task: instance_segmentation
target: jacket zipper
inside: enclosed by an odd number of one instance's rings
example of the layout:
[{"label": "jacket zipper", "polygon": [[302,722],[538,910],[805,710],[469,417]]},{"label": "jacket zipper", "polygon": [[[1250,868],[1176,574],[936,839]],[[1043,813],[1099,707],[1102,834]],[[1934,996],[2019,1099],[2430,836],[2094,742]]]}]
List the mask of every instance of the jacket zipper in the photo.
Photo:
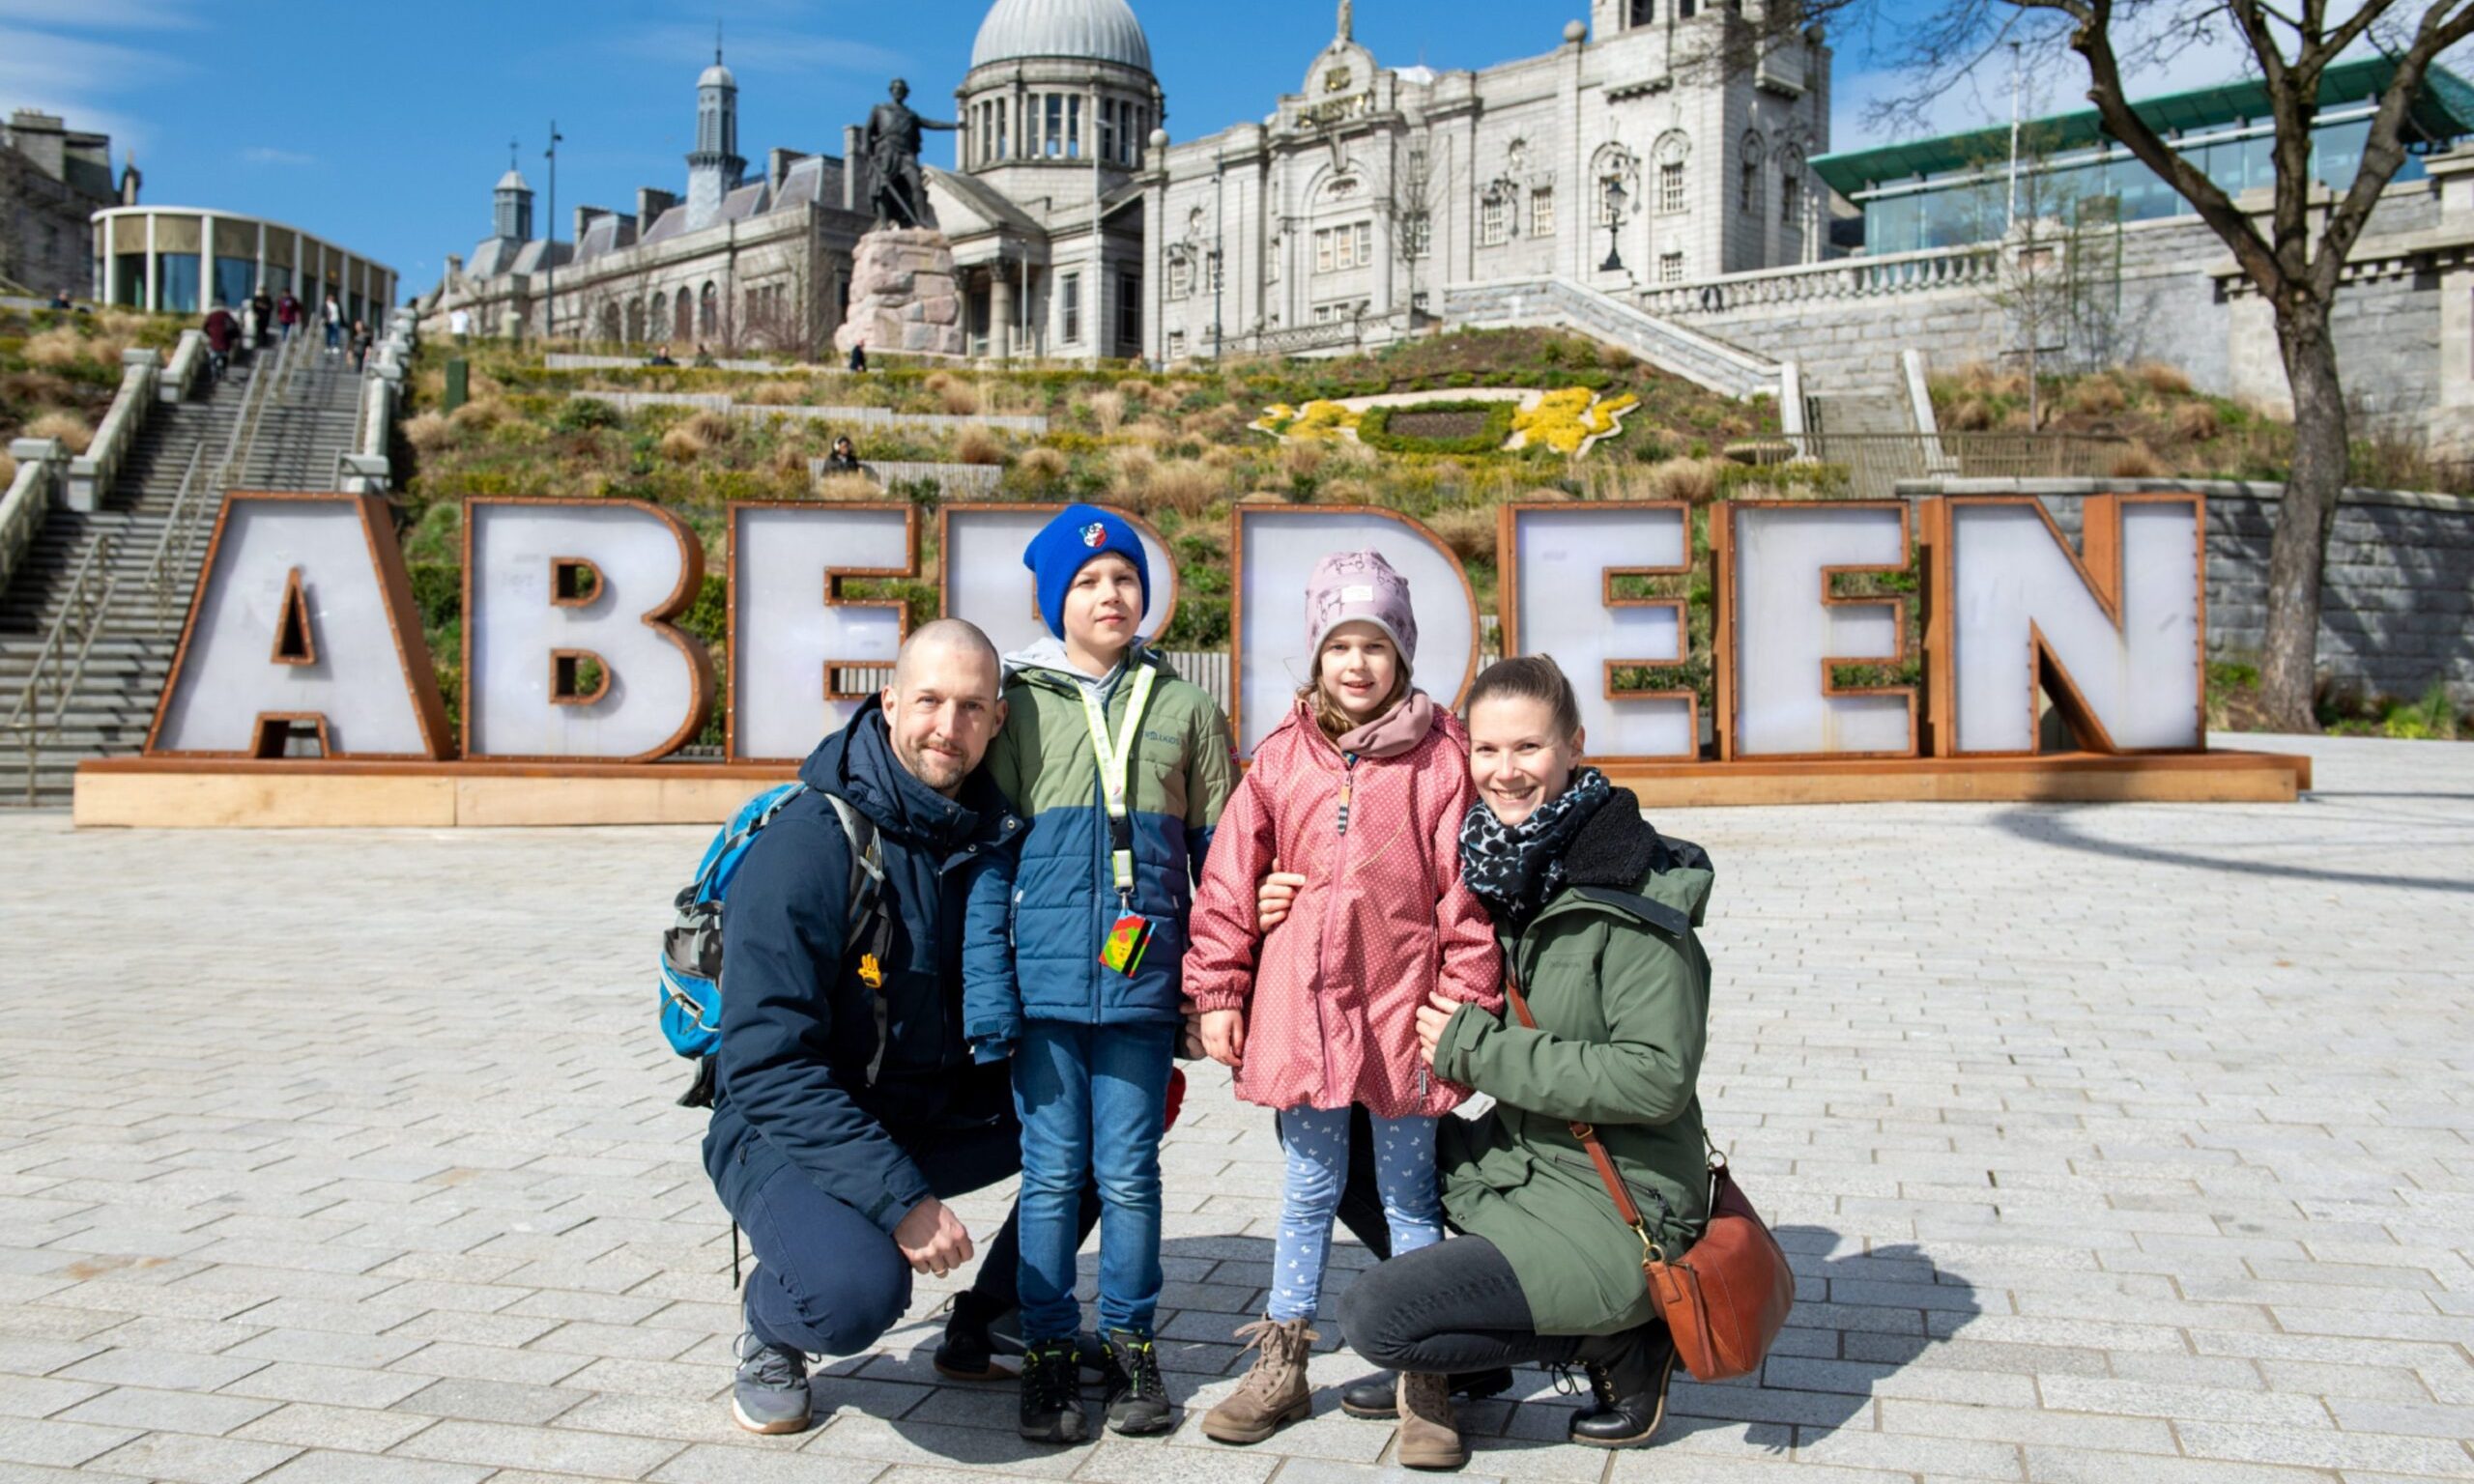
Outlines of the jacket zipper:
[{"label": "jacket zipper", "polygon": [[[1353,800],[1355,754],[1343,755],[1342,778],[1338,799],[1337,839],[1330,888],[1318,941],[1318,979],[1321,979],[1322,947],[1330,944],[1333,915],[1341,893],[1347,854],[1349,815]],[[1331,1063],[1328,1052],[1331,1042],[1323,1009],[1324,994],[1313,995],[1319,1043],[1326,1048],[1322,1068],[1322,1079],[1326,1096],[1330,1095]]]}]

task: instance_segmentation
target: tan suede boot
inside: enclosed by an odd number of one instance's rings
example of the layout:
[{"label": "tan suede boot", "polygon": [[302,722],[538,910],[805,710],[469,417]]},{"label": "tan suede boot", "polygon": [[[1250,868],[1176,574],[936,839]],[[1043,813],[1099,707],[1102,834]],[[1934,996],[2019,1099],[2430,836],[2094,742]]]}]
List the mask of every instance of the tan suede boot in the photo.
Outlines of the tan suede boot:
[{"label": "tan suede boot", "polygon": [[1421,1470],[1455,1470],[1466,1464],[1468,1453],[1457,1430],[1455,1413],[1451,1401],[1449,1377],[1433,1374],[1401,1373],[1397,1398],[1398,1433],[1396,1463],[1405,1468]]},{"label": "tan suede boot", "polygon": [[1268,1317],[1237,1329],[1235,1337],[1258,1349],[1255,1360],[1235,1392],[1206,1413],[1201,1426],[1206,1437],[1227,1443],[1250,1444],[1267,1440],[1284,1424],[1309,1417],[1312,1409],[1306,1365],[1312,1342],[1319,1337],[1305,1319],[1277,1323]]}]

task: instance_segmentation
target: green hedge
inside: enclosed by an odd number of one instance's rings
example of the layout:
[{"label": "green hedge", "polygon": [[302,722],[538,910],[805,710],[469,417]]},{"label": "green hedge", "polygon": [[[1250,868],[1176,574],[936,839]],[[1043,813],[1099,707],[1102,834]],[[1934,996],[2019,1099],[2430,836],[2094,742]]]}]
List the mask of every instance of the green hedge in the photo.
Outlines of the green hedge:
[{"label": "green hedge", "polygon": [[[1357,431],[1360,442],[1382,451],[1452,455],[1478,455],[1500,451],[1510,435],[1518,404],[1510,400],[1472,400],[1372,407],[1362,415]],[[1455,439],[1429,439],[1394,435],[1389,428],[1394,413],[1409,413],[1421,415],[1456,413],[1477,413],[1484,415],[1484,427],[1478,433]]]}]

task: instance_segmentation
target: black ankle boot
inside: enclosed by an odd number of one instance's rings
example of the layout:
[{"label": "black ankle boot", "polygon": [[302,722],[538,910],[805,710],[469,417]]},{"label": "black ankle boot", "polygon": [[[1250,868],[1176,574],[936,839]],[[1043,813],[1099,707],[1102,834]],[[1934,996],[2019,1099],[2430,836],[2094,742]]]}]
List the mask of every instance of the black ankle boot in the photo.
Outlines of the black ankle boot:
[{"label": "black ankle boot", "polygon": [[[1380,1371],[1342,1389],[1342,1409],[1347,1414],[1363,1418],[1389,1419],[1396,1417],[1396,1373]],[[1450,1390],[1454,1397],[1471,1401],[1492,1397],[1510,1388],[1514,1381],[1510,1368],[1501,1367],[1488,1370],[1455,1373],[1449,1377]]]},{"label": "black ankle boot", "polygon": [[1000,1310],[970,1289],[955,1295],[946,1330],[932,1358],[935,1370],[948,1380],[970,1382],[993,1382],[1013,1379],[1015,1373],[997,1359],[990,1325],[1006,1311]]},{"label": "black ankle boot", "polygon": [[1584,1343],[1578,1356],[1589,1378],[1593,1402],[1576,1413],[1567,1428],[1571,1442],[1606,1448],[1638,1446],[1649,1441],[1662,1423],[1677,1349],[1664,1323],[1654,1322],[1634,1330]]}]

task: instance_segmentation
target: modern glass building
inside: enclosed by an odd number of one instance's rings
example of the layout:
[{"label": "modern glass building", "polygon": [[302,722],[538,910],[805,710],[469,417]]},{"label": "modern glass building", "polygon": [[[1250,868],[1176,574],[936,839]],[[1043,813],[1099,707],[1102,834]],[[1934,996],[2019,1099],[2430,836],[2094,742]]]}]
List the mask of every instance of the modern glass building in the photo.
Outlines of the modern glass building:
[{"label": "modern glass building", "polygon": [[261,285],[273,297],[289,289],[315,314],[326,294],[334,293],[348,320],[381,322],[398,293],[393,270],[284,224],[197,208],[132,205],[94,213],[94,292],[97,301],[167,313],[199,314],[217,301],[236,310]]},{"label": "modern glass building", "polygon": [[[1863,250],[1874,255],[1967,244],[2000,238],[2011,221],[2013,173],[2010,128],[2002,127],[1815,157],[1809,164],[1822,179],[1862,211]],[[2093,109],[2028,121],[2021,126],[2016,194],[2018,209],[2072,221],[2130,222],[2195,214],[2187,201],[2102,129]],[[2134,110],[2229,194],[2273,185],[2273,127],[2265,85],[2254,79],[2140,100]],[[2313,131],[2312,169],[2318,182],[2339,192],[2352,184],[2379,96],[2395,73],[2393,61],[2374,58],[2331,67],[2324,74]],[[2474,132],[2474,87],[2445,69],[2433,68],[2405,126],[2411,154],[2394,179],[2402,183],[2423,177],[2422,156],[2448,148]]]}]

